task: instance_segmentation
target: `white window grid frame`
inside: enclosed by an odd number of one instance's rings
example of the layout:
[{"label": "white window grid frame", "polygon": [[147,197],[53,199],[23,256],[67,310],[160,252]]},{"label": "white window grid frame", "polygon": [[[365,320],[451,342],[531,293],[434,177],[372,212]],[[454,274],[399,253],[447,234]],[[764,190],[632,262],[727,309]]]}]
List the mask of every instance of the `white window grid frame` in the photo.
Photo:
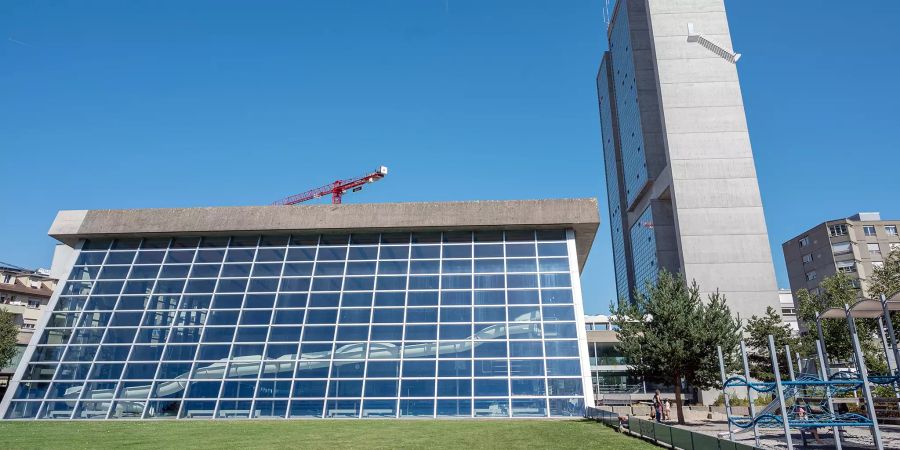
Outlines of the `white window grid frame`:
[{"label": "white window grid frame", "polygon": [[[162,342],[163,348],[160,353],[160,360],[156,361],[158,364],[154,377],[152,381],[148,379],[152,384],[148,392],[148,397],[145,397],[145,403],[142,418],[149,418],[148,415],[150,408],[148,403],[156,401],[149,394],[156,389],[158,383],[161,379],[158,378],[163,366],[167,361],[163,359],[170,345],[171,344],[180,345],[175,343],[171,342],[174,329],[179,326],[175,324],[179,314],[183,311],[188,311],[180,308],[180,304],[181,296],[186,295],[185,291],[188,285],[187,281],[191,279],[189,274],[184,278],[184,282],[181,293],[177,293],[159,294],[155,292],[155,287],[158,281],[167,279],[162,277],[163,267],[168,259],[168,255],[170,251],[176,252],[183,251],[193,251],[194,254],[188,274],[192,269],[193,265],[197,263],[196,259],[203,247],[194,247],[190,250],[180,250],[172,247],[172,239],[169,239],[169,241],[165,248],[159,249],[145,249],[151,251],[155,251],[163,253],[162,260],[158,263],[143,264],[150,266],[156,265],[160,267],[156,272],[156,276],[153,280],[153,287],[149,293],[141,294],[142,295],[156,296],[157,295],[168,295],[179,296],[178,301],[179,303],[173,308],[165,310],[155,310],[147,309],[149,305],[145,305],[144,310],[134,310],[131,312],[142,311],[142,316],[138,327],[133,326],[121,327],[118,328],[137,328],[135,336],[130,344],[119,344],[122,346],[129,346],[129,354],[121,364],[130,364],[138,361],[132,361],[131,354],[134,350],[139,336],[140,330],[151,328],[163,328],[167,329],[166,340],[163,344]],[[227,279],[230,277],[223,277],[225,261],[229,252],[233,249],[237,250],[240,249],[252,249],[254,254],[250,263],[251,265],[251,270],[246,279],[248,280],[245,290],[241,295],[246,296],[248,293],[250,284],[249,281],[252,277],[253,269],[256,263],[262,261],[256,261],[256,254],[260,248],[285,248],[284,258],[281,262],[282,266],[282,275],[278,277],[272,277],[278,279],[283,278],[284,265],[286,261],[288,253],[286,249],[291,248],[289,240],[287,247],[262,247],[258,237],[257,240],[257,247],[232,247],[228,244],[224,247],[218,248],[225,251],[223,258],[222,266],[216,279],[216,289],[217,291],[218,284],[223,278]],[[496,376],[497,379],[507,379],[508,384],[506,402],[507,403],[506,408],[508,415],[512,415],[513,411],[511,407],[511,401],[519,398],[526,399],[531,397],[514,396],[512,393],[511,385],[513,377],[509,372],[510,368],[508,362],[514,358],[509,351],[510,344],[515,341],[508,336],[505,340],[507,348],[506,357],[494,357],[482,358],[474,357],[474,350],[472,358],[461,358],[460,360],[470,361],[474,364],[478,360],[506,359],[507,364],[506,375]],[[89,378],[92,368],[93,367],[88,367],[88,375],[85,376],[86,380],[82,381],[82,389],[78,399],[78,402],[72,409],[70,418],[73,418],[79,411],[83,402],[92,400],[87,400],[84,398],[84,394],[87,390],[88,383],[104,382],[111,383],[119,383],[117,390],[122,388],[125,383],[131,383],[142,380],[138,379],[128,379],[124,378],[124,367],[121,375],[115,381],[94,379]],[[81,327],[82,315],[86,310],[87,303],[77,311],[78,316],[74,319],[72,328],[66,344],[58,344],[58,346],[63,348],[67,356],[73,345],[78,345],[74,342],[76,335],[76,330],[84,327]],[[91,361],[83,363],[92,365],[97,362],[98,355],[100,354],[99,347],[104,344],[105,339],[105,335],[109,329],[116,328],[109,325],[113,315],[122,310],[117,309],[116,305],[110,310],[93,310],[94,313],[98,312],[108,312],[110,316],[107,320],[105,326],[95,328],[99,330],[102,329],[104,335],[99,339],[94,357]],[[145,326],[144,322],[148,316],[160,311],[170,311],[170,322],[164,327],[157,327]],[[548,391],[550,387],[547,380],[551,378],[558,379],[566,379],[565,376],[559,377],[555,377],[548,375],[546,364],[543,371],[543,376],[532,378],[540,378],[544,379],[545,395],[536,395],[535,398],[546,398],[546,403],[547,403],[554,398],[566,399],[570,399],[573,395],[567,394],[553,397]],[[231,369],[232,365],[234,365],[234,361],[230,359],[234,357],[233,355],[227,361],[228,365],[222,378],[223,382],[219,396],[213,399],[195,399],[198,401],[213,401],[217,402],[216,410],[213,416],[215,418],[219,416],[219,409],[223,400],[227,401],[227,399],[222,397],[222,392],[224,389],[224,380],[227,380],[227,374]],[[572,269],[572,262],[575,258],[574,249],[573,235],[570,230],[567,234],[566,240],[562,241],[553,241],[558,243],[567,242],[569,247],[568,256],[570,264],[570,281],[577,282],[577,271],[573,272]],[[205,324],[194,328],[203,329],[203,336],[196,341],[185,345],[197,345],[198,347],[194,352],[194,358],[190,361],[194,367],[200,359],[198,360],[199,346],[205,343],[204,335],[205,337],[207,327],[214,328],[218,326],[209,326]],[[472,376],[468,377],[471,381],[470,388],[473,393],[468,399],[470,400],[471,412],[472,416],[475,416],[476,412],[474,406],[474,401],[489,399],[489,397],[478,397],[474,396],[474,383],[475,379],[487,378],[489,377],[474,377],[474,368],[473,366]],[[256,401],[260,401],[260,397],[258,397],[257,388],[261,381],[277,380],[275,378],[269,379],[263,379],[260,372],[254,380],[254,393],[252,403],[248,414],[253,414],[255,410]],[[537,245],[541,243],[551,243],[548,241],[540,241],[536,239],[528,242],[533,243],[535,247],[535,254],[533,257],[527,256],[520,259],[535,259],[538,265],[536,272],[523,272],[526,273],[531,273],[540,274],[540,258]],[[304,308],[297,308],[308,311],[310,308],[308,304],[310,296],[314,291],[312,291],[313,286],[312,279],[316,277],[315,272],[315,265],[319,263],[318,254],[317,254],[313,262],[313,268],[312,275],[308,278],[310,279],[309,290],[307,293],[307,306]],[[505,293],[511,290],[535,290],[540,293],[543,287],[542,284],[542,279],[540,275],[537,275],[537,286],[530,288],[510,288],[504,282],[505,286],[503,289],[497,289],[505,292]],[[136,266],[140,266],[141,264],[137,264],[137,257],[140,253],[138,252],[145,250],[141,244],[140,249],[135,249],[121,250],[122,253],[130,252],[132,251],[136,253],[132,258],[131,264],[123,265],[129,267],[129,272]],[[475,273],[474,264],[475,257],[473,253],[472,258],[457,258],[460,259],[470,259],[472,262],[472,273],[468,275],[472,277],[471,281],[473,282],[469,289],[461,289],[461,291],[469,291],[474,298],[475,287],[474,284],[474,277],[480,273]],[[293,385],[299,380],[305,380],[308,378],[297,378],[295,373],[291,379],[292,383],[291,394],[287,399],[265,397],[263,401],[289,400],[292,399],[296,400],[293,395]],[[439,379],[444,379],[444,377],[439,377],[436,372],[434,379],[435,379],[435,393],[434,397],[427,397],[424,399],[434,399],[433,406],[436,413],[437,399],[444,399],[437,395],[437,383]],[[184,407],[184,401],[191,400],[186,396],[187,386],[182,389],[182,396],[178,399],[160,399],[158,401],[181,400],[180,409]],[[458,306],[461,308],[471,308],[472,312],[472,320],[467,323],[474,327],[476,323],[478,323],[474,317],[474,309],[476,306],[473,302],[466,306],[452,305],[453,306]],[[538,357],[515,357],[515,359],[535,359],[545,361],[549,359],[573,359],[566,357],[558,357],[558,358],[543,356]],[[405,348],[406,338],[405,334],[409,323],[406,322],[405,316],[409,306],[403,306],[396,309],[404,309],[404,323],[399,325],[404,325],[404,336],[403,343]],[[410,256],[407,260],[406,258],[407,264],[407,290],[398,290],[394,292],[409,292],[408,285],[410,273],[409,272],[409,266],[413,260],[411,253]],[[240,325],[240,319],[239,317],[237,324],[234,325],[235,331],[233,335],[233,339],[230,344],[232,347],[231,352],[234,353],[234,344],[237,343],[237,329]],[[507,259],[511,258],[515,259],[515,257],[507,257],[506,252],[507,246],[503,244],[510,242],[505,240],[499,243],[502,245],[504,253],[502,260],[505,268]],[[440,242],[421,244],[418,245],[435,245],[440,246],[441,253],[443,253],[444,246],[449,244],[453,246],[453,243],[443,242],[443,238]],[[104,259],[108,258],[109,254],[116,252],[116,250],[111,250],[83,250],[88,253],[93,252],[99,253],[106,252]],[[441,264],[439,269],[440,273],[438,278],[439,282],[438,294],[444,292],[441,288],[440,283],[443,283],[443,264]],[[109,294],[108,296],[117,298],[123,294],[124,287],[124,281],[128,279],[128,275],[119,281],[123,281],[123,285],[119,287],[119,294]],[[542,354],[546,348],[546,342],[555,340],[551,338],[549,340],[542,331],[540,341],[543,347]],[[414,379],[412,378],[402,377],[403,363],[406,359],[401,359],[399,372],[397,380],[399,382],[404,379]],[[296,363],[299,363],[301,357],[300,353],[300,346],[304,341],[301,339],[297,344],[298,347],[296,357],[294,361],[296,369]],[[576,293],[574,291],[573,287],[561,287],[561,289],[571,289],[573,292],[573,300],[574,306],[581,306],[575,297]],[[112,416],[113,411],[112,404],[114,400],[109,400],[108,410],[106,416],[107,418]],[[372,327],[375,323],[372,320],[375,306],[370,307],[373,312],[370,313],[369,332],[371,333]],[[275,310],[276,306],[273,304],[272,309],[272,313],[270,316],[270,322],[268,326],[272,327],[275,316]],[[346,278],[346,270],[349,266],[347,263],[347,256],[345,254],[344,265],[345,272],[343,276],[338,275],[333,276],[335,277]],[[323,401],[323,417],[331,399],[327,397]],[[359,412],[361,415],[363,408],[362,400],[367,399],[363,393],[359,398],[360,403],[359,408]],[[98,272],[93,279],[91,289],[92,291],[96,285],[94,282],[102,280],[99,277],[100,273]],[[330,391],[330,386],[331,382],[334,378],[329,373],[328,381],[328,385],[326,388],[326,396]],[[463,246],[467,245],[472,247],[474,254],[474,245],[478,245],[477,241],[476,242],[460,243],[458,245]],[[524,322],[540,326],[542,330],[544,321],[543,316],[539,322]],[[48,403],[52,400],[49,396],[49,388],[43,399],[44,403]],[[241,308],[239,309],[241,318],[243,315],[243,311],[246,309],[254,309],[252,308],[245,308],[245,304],[242,302]],[[262,370],[266,362],[265,358],[264,359],[259,360],[259,370]],[[508,329],[510,323],[521,323],[512,321],[507,316],[507,321],[504,323]],[[63,364],[66,356],[60,354],[60,360],[56,362],[61,365]],[[549,416],[550,410],[549,404],[545,404],[545,414]],[[544,304],[541,299],[537,305],[538,310],[542,310]],[[303,329],[307,324],[308,314],[304,314],[304,322],[302,325]],[[38,417],[43,416],[44,412],[45,404],[38,413]],[[92,292],[84,296],[86,302],[88,298],[94,297]],[[265,345],[266,352],[270,343],[267,338],[267,341],[260,344]],[[579,356],[580,360],[586,358],[585,353],[581,351]],[[438,361],[444,359],[435,355],[434,361],[435,361],[436,366]],[[320,241],[316,247],[316,253],[323,246]],[[504,302],[503,307],[508,309],[509,306],[517,306],[515,305],[510,305],[508,302]],[[336,350],[338,345],[336,335],[334,341],[332,341]],[[582,329],[583,327],[578,327],[578,316],[576,313],[576,329]],[[584,393],[588,391],[583,382],[582,385],[582,392]],[[378,266],[383,260],[379,259],[367,261],[375,261]],[[334,360],[334,350],[331,354],[331,358],[330,362],[333,364]],[[80,247],[78,251],[74,257],[79,258],[81,251]],[[369,378],[364,378],[362,392],[365,393],[365,380]],[[337,309],[339,315],[343,308],[340,304]],[[55,375],[51,383],[55,383],[59,381]],[[399,403],[397,405],[397,415],[400,416]],[[190,370],[191,377],[193,374],[195,369],[193,366]],[[209,313],[214,309],[210,307],[205,310]],[[179,411],[176,416],[180,418],[183,412]],[[374,303],[374,296],[376,292],[373,287],[372,294]],[[431,323],[439,327],[440,321]],[[386,244],[379,243],[379,258],[380,256],[380,247]],[[53,303],[54,309],[57,302],[55,297]],[[339,326],[337,318],[335,321],[335,327]],[[563,323],[570,322],[567,320],[560,321],[557,323]],[[497,272],[507,275],[511,272]],[[396,398],[396,400],[400,401],[404,400],[404,398]],[[370,335],[370,339],[366,344],[371,344],[371,334]],[[403,246],[408,244],[396,244],[396,246]],[[61,284],[59,291],[63,290],[63,284]],[[437,308],[444,306],[439,302]],[[219,328],[228,328],[231,326],[222,326]],[[368,361],[368,351],[366,354],[366,361]],[[4,413],[5,415],[5,410],[8,405],[4,405]],[[435,343],[440,342],[440,339],[436,339]],[[206,295],[212,296],[215,293],[211,293]],[[571,341],[571,339],[561,339],[567,341]],[[31,355],[27,355],[29,362]],[[439,296],[442,300],[443,295],[439,294]],[[317,309],[330,309],[322,307]],[[134,399],[129,398],[128,401],[133,401]],[[288,409],[287,414],[290,414],[290,409]],[[497,244],[495,242],[485,244]],[[527,377],[515,377],[518,378],[529,378]],[[411,243],[410,248],[414,245],[416,245]],[[577,296],[580,296],[580,292],[578,292]],[[58,293],[54,296],[58,298]],[[45,326],[44,328],[54,328]],[[262,359],[266,356],[262,355],[261,354]],[[22,364],[23,369],[26,364]],[[440,259],[439,261],[444,261],[444,259]],[[193,381],[192,377],[188,379]],[[77,280],[68,280],[71,281],[79,281]],[[582,321],[583,323],[583,316],[581,316]],[[234,263],[238,265],[242,263]],[[70,270],[70,272],[74,270],[74,268]],[[378,271],[376,267],[376,275]],[[566,272],[558,272],[562,274]],[[530,342],[534,340],[526,340]],[[118,398],[117,394],[114,398]],[[41,400],[33,400],[37,402]],[[176,361],[168,361],[171,362],[178,362]],[[334,367],[331,364],[329,367]],[[554,286],[550,288],[557,287],[558,286]],[[466,398],[459,398],[464,400]],[[575,266],[577,268],[577,262]],[[119,363],[117,361],[113,363]],[[104,260],[101,264],[105,262]]]}]

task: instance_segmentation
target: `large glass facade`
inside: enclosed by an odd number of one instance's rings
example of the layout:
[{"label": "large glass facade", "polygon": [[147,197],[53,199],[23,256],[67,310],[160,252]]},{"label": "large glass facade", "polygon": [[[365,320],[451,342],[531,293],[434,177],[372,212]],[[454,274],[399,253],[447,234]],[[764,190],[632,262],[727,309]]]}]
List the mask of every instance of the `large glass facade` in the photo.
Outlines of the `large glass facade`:
[{"label": "large glass facade", "polygon": [[14,419],[48,419],[404,417],[537,417],[582,415],[585,396],[581,373],[587,362],[578,339],[579,320],[572,287],[579,272],[565,230],[471,232],[177,237],[83,241],[69,276],[51,302],[52,311],[27,357],[4,417]]},{"label": "large glass facade", "polygon": [[635,79],[636,74],[630,27],[627,7],[620,7],[617,13],[619,17],[613,22],[609,40],[609,50],[613,63],[613,84],[615,92],[615,106],[617,115],[622,158],[622,164],[626,203],[626,209],[630,208],[648,181],[648,173],[637,87]]},{"label": "large glass facade", "polygon": [[647,294],[647,283],[654,284],[658,277],[658,271],[656,237],[654,230],[652,207],[648,206],[630,230],[630,234],[632,254],[632,263],[635,275],[635,290],[643,294]]},{"label": "large glass facade", "polygon": [[612,244],[617,294],[619,299],[630,299],[628,272],[625,243],[625,234],[622,226],[623,222],[619,174],[620,168],[620,156],[616,148],[615,129],[616,124],[613,112],[613,108],[615,93],[610,78],[610,60],[607,56],[603,58],[598,74],[597,82],[600,110],[601,128],[603,143],[604,159]]}]

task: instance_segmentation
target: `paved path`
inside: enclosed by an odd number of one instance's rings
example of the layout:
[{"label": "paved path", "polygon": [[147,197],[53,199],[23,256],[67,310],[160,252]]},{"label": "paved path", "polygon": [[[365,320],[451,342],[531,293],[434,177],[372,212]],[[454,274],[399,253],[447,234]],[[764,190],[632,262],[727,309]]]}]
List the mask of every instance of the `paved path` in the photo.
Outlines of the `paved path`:
[{"label": "paved path", "polygon": [[[874,448],[871,434],[868,428],[856,427],[846,427],[842,441],[844,449],[870,449]],[[684,425],[670,424],[693,431],[716,436],[721,432],[728,432],[727,422],[723,420],[693,420]],[[834,449],[834,443],[831,430],[819,429],[823,444],[816,443],[814,439],[808,435],[808,446],[801,448],[802,442],[800,434],[797,430],[792,430],[792,437],[796,448],[819,449]],[[768,428],[760,430],[760,446],[769,449],[783,449],[787,447],[784,439],[783,430]],[[900,426],[894,425],[881,425],[880,429],[885,449],[900,449]],[[752,432],[735,435],[735,441],[754,446],[754,440]]]}]

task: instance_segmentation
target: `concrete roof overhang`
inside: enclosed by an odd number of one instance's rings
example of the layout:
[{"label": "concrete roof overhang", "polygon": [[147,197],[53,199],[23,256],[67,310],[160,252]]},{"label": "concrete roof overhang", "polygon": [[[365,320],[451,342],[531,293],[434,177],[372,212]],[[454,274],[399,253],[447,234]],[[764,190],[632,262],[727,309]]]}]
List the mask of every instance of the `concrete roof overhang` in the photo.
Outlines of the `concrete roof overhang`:
[{"label": "concrete roof overhang", "polygon": [[317,233],[415,231],[549,229],[572,228],[575,233],[579,270],[583,269],[600,223],[597,198],[533,200],[350,204],[330,205],[262,206],[101,210],[65,210],[58,213],[48,233],[51,237],[73,247],[79,239],[152,236],[229,235],[298,231]]}]

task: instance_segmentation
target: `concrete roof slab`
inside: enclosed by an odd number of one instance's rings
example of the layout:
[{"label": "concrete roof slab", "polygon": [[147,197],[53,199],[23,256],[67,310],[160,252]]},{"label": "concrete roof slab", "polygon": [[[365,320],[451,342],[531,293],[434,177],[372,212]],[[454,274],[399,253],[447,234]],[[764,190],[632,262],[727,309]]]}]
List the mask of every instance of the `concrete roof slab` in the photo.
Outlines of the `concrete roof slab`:
[{"label": "concrete roof slab", "polygon": [[575,231],[579,270],[583,269],[599,225],[599,211],[596,197],[577,199],[397,203],[278,206],[261,206],[60,211],[49,231],[49,235],[73,247],[79,239],[91,238],[179,235],[222,235],[276,232],[297,232],[334,233],[352,231],[382,232],[393,231],[507,230],[524,228],[545,229],[571,228]]}]

